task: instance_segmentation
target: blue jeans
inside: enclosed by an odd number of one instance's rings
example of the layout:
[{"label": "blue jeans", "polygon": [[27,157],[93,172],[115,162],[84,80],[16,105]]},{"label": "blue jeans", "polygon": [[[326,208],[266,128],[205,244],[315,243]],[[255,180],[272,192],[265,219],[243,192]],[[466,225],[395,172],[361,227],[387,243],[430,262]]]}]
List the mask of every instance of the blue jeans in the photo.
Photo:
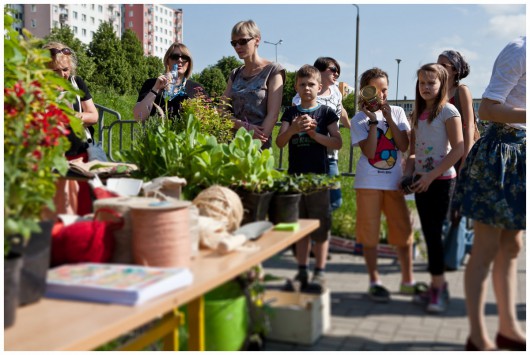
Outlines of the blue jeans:
[{"label": "blue jeans", "polygon": [[[342,194],[340,186],[340,182],[336,187],[331,188],[330,193],[330,202],[331,210],[334,211],[342,205]],[[328,176],[339,176],[338,164],[338,160],[329,158],[331,159],[328,159],[329,163],[329,169]]]}]

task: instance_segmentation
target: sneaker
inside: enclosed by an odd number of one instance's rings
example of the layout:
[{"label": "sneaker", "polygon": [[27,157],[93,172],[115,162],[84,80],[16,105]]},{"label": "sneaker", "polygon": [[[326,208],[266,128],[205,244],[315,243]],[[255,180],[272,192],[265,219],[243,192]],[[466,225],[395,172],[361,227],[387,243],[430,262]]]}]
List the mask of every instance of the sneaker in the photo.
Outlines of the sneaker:
[{"label": "sneaker", "polygon": [[307,288],[308,282],[309,284],[309,279],[308,272],[304,270],[299,270],[294,279],[295,282],[299,282],[300,284],[301,289]]},{"label": "sneaker", "polygon": [[422,306],[427,306],[428,303],[431,298],[431,286],[426,286],[428,287],[424,290],[417,293],[413,296],[412,297],[412,302],[418,304]]},{"label": "sneaker", "polygon": [[447,307],[449,301],[449,297],[448,286],[446,282],[443,287],[439,288],[431,287],[430,298],[426,307],[426,311],[432,313],[441,313],[445,311]]},{"label": "sneaker", "polygon": [[323,288],[325,287],[326,283],[326,281],[325,274],[321,272],[317,272],[315,273],[314,273],[312,278],[311,283],[319,285]]},{"label": "sneaker", "polygon": [[382,303],[390,301],[390,293],[384,286],[375,284],[377,285],[371,285],[368,291],[368,293],[371,299],[376,302],[380,302]]},{"label": "sneaker", "polygon": [[426,283],[422,282],[417,282],[412,285],[406,284],[401,283],[399,293],[403,295],[415,296],[416,295],[422,294],[428,291],[429,286]]}]

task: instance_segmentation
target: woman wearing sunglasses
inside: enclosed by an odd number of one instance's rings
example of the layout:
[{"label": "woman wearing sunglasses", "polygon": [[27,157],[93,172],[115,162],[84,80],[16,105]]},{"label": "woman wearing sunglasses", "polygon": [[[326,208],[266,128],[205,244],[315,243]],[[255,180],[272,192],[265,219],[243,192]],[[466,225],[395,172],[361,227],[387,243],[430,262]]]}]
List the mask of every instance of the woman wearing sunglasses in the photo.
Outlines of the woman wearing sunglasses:
[{"label": "woman wearing sunglasses", "polygon": [[260,31],[253,20],[239,22],[233,27],[230,42],[237,54],[245,62],[242,66],[233,70],[228,81],[227,87],[224,93],[224,98],[228,99],[233,115],[234,126],[236,130],[241,127],[254,132],[254,137],[262,142],[262,148],[270,148],[272,140],[271,134],[279,115],[282,99],[285,76],[285,70],[281,65],[269,61],[259,56],[258,49],[261,39]]},{"label": "woman wearing sunglasses", "polygon": [[[178,117],[182,102],[187,99],[196,97],[200,95],[205,95],[203,87],[198,83],[188,79],[192,73],[193,61],[190,51],[184,44],[175,42],[167,50],[163,61],[166,72],[158,77],[146,80],[140,90],[137,102],[134,108],[134,116],[137,121],[143,121],[149,117],[158,113],[163,116],[167,113],[169,117]],[[170,73],[176,69],[177,77],[174,85],[172,85],[173,75]],[[167,98],[167,112],[165,103]]]},{"label": "woman wearing sunglasses", "polygon": [[[42,47],[49,50],[51,55],[51,62],[48,64],[49,68],[65,79],[71,82],[73,86],[83,92],[83,96],[78,96],[76,101],[72,104],[77,116],[89,130],[93,137],[95,128],[91,127],[98,122],[98,113],[86,84],[82,78],[76,75],[77,63],[77,58],[73,50],[61,43],[57,42],[50,42]],[[79,182],[61,179],[58,183],[55,204],[56,202],[56,213],[71,213],[81,215],[87,214],[92,212],[92,202],[90,194],[90,188],[86,182]],[[68,160],[82,158],[84,162],[88,161],[87,144],[85,139],[78,137],[71,129],[68,138],[71,144],[70,148],[65,154]]]}]

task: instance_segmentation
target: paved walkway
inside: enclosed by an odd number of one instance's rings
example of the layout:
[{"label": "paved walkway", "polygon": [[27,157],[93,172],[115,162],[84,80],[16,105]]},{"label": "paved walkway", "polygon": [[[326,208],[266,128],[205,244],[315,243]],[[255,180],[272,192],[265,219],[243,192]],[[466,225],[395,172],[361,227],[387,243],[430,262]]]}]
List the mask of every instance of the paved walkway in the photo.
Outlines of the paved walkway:
[{"label": "paved walkway", "polygon": [[[392,291],[392,301],[386,304],[378,304],[371,301],[366,294],[368,281],[362,256],[356,256],[344,253],[332,253],[326,271],[328,283],[331,290],[331,329],[310,347],[270,341],[266,342],[265,350],[274,351],[307,350],[330,351],[378,350],[409,351],[418,350],[422,351],[441,350],[452,351],[463,350],[468,334],[468,324],[465,310],[463,284],[463,270],[447,273],[451,300],[448,310],[444,315],[434,315],[426,314],[421,307],[411,302],[411,298],[397,294],[400,280],[399,264],[393,259],[378,259],[382,282]],[[296,272],[296,264],[290,251],[286,251],[264,263],[265,271],[274,275],[292,278]],[[519,320],[526,330],[526,246],[519,258],[518,277],[517,311]],[[486,310],[489,335],[494,339],[497,329],[497,310],[490,281],[488,288]],[[426,269],[426,262],[420,257],[413,262],[416,281],[429,281],[429,275]]]}]

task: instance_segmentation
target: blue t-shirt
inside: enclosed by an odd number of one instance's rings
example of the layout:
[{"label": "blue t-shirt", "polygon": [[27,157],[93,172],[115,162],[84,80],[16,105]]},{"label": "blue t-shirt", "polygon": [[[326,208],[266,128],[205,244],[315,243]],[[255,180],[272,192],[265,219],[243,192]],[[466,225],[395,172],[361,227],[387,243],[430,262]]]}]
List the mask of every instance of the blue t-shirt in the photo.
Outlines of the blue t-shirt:
[{"label": "blue t-shirt", "polygon": [[[292,136],[289,142],[289,161],[288,174],[314,173],[319,174],[327,174],[329,171],[327,148],[313,139],[306,132],[301,132]],[[289,124],[297,117],[306,114],[317,122],[316,132],[325,135],[329,135],[328,126],[333,123],[337,122],[339,118],[331,108],[319,104],[312,109],[304,109],[299,106],[293,106],[288,108],[284,113],[282,117],[282,122],[288,122]]]}]

